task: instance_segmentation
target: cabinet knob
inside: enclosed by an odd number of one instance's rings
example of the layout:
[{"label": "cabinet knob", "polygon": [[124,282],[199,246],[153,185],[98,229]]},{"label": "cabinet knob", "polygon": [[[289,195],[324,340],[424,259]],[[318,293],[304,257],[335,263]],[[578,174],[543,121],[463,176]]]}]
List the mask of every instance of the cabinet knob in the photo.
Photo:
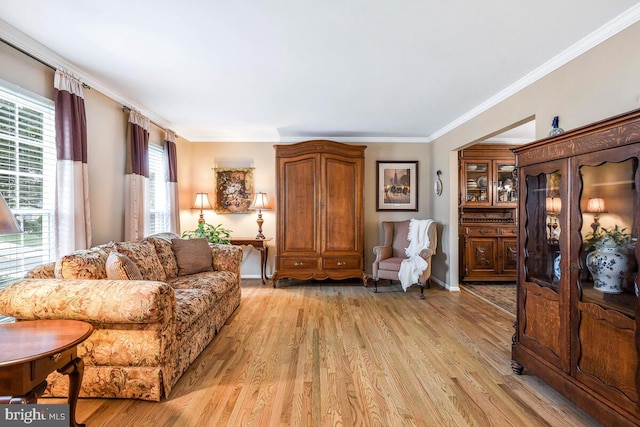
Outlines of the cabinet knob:
[{"label": "cabinet knob", "polygon": [[347,264],[346,263],[342,261],[341,261],[337,262],[338,267],[339,266],[343,266]]},{"label": "cabinet knob", "polygon": [[301,262],[295,262],[294,265],[295,267],[299,267],[303,265],[303,263]]}]

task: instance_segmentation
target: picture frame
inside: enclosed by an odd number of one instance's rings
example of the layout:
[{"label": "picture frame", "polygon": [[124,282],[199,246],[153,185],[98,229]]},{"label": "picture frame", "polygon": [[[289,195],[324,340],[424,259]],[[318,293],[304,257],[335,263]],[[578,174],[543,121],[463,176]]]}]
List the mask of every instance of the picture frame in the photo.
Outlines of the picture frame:
[{"label": "picture frame", "polygon": [[254,193],[254,168],[215,168],[215,204],[214,208],[217,213],[224,214],[239,214],[250,213],[249,207],[250,207]]},{"label": "picture frame", "polygon": [[418,161],[377,161],[376,196],[376,211],[418,211]]}]

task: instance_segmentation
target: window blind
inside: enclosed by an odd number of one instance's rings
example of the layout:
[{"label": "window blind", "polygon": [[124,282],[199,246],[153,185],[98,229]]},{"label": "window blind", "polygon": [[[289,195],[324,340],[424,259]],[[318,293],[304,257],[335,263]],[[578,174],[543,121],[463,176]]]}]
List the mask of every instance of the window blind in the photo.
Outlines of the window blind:
[{"label": "window blind", "polygon": [[166,162],[163,148],[154,144],[149,144],[149,216],[147,235],[166,231],[166,222],[168,215],[168,203],[166,182],[167,180],[167,162]]},{"label": "window blind", "polygon": [[13,280],[24,276],[27,271],[38,265],[55,260],[55,244],[54,240],[56,161],[54,110],[54,102],[30,93],[0,80],[0,190],[22,229],[24,233],[9,235],[0,235],[0,289]]}]

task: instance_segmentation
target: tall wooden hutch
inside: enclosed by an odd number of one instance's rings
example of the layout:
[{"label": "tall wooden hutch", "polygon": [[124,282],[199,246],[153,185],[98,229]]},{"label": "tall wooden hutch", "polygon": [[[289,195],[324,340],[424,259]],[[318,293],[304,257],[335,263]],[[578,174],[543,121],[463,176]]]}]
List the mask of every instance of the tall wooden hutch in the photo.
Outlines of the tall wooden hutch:
[{"label": "tall wooden hutch", "polygon": [[[605,425],[640,425],[639,393],[640,389],[638,319],[637,260],[640,254],[636,241],[640,228],[640,109],[515,149],[519,180],[518,289],[517,321],[512,351],[514,373],[526,371],[539,377]],[[592,239],[594,230],[598,236],[616,228],[630,234],[617,241]]]},{"label": "tall wooden hutch", "polygon": [[366,276],[364,272],[364,213],[363,209],[364,153],[366,146],[345,144],[324,140],[312,140],[289,145],[276,145],[277,216],[276,267],[272,278],[274,287],[279,279],[287,278],[300,279],[341,279],[354,277],[361,278],[366,284]]},{"label": "tall wooden hutch", "polygon": [[461,266],[460,277],[462,281],[516,281],[516,215],[518,195],[517,186],[517,176],[515,168],[515,157],[511,149],[514,145],[480,143],[459,152],[459,240]]}]

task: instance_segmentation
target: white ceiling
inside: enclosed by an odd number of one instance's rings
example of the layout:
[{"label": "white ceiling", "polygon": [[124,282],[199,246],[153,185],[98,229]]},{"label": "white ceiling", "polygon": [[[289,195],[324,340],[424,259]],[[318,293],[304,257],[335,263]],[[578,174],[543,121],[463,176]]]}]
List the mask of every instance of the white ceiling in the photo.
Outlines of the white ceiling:
[{"label": "white ceiling", "polygon": [[339,140],[430,141],[640,19],[640,6],[636,0],[550,0],[528,1],[498,0],[240,0],[234,1],[206,0],[93,0],[1,0],[0,9],[0,36],[54,65],[64,66],[91,86],[149,116],[155,122],[171,128],[190,141],[285,141],[319,137]]}]

